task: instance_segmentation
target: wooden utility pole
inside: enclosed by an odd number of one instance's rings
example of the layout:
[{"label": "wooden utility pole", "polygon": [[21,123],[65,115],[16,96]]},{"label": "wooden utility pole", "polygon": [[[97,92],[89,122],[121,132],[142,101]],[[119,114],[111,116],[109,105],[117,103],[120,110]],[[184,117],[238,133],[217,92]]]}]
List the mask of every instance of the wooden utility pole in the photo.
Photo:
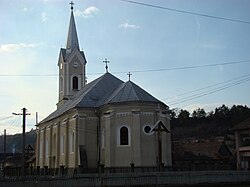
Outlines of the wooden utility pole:
[{"label": "wooden utility pole", "polygon": [[4,148],[3,146],[4,151],[3,149],[4,154],[3,161],[3,167],[5,167],[6,151],[6,129],[4,129]]},{"label": "wooden utility pole", "polygon": [[23,123],[22,127],[23,125],[22,138],[22,151],[21,166],[21,176],[24,177],[25,175],[25,135],[26,119],[26,115],[31,115],[28,113],[26,113],[27,109],[25,108],[22,109],[23,112],[21,113],[13,113],[11,114],[18,115],[22,115],[23,117]]}]

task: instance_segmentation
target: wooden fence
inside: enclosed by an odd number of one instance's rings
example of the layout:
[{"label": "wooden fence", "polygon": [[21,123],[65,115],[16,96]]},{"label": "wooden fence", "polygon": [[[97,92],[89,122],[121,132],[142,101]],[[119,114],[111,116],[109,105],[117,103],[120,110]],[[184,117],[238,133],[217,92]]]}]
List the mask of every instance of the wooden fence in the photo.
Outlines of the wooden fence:
[{"label": "wooden fence", "polygon": [[55,187],[89,187],[96,186],[100,187],[105,186],[115,187],[122,186],[140,186],[181,185],[213,184],[235,184],[250,183],[250,171],[194,171],[192,172],[151,172],[117,173],[102,173],[82,174],[66,175],[58,177],[54,176],[27,176],[24,178],[15,177],[17,178],[6,177],[0,181],[0,186],[3,187]]}]

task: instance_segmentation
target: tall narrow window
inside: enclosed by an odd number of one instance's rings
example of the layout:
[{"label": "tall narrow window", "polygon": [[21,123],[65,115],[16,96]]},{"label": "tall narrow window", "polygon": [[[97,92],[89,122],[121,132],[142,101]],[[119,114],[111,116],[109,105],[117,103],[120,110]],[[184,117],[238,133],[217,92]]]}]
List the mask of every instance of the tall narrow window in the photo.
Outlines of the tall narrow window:
[{"label": "tall narrow window", "polygon": [[129,136],[128,132],[128,128],[126,127],[122,127],[120,130],[120,145],[128,145],[129,143],[129,137],[127,136]]},{"label": "tall narrow window", "polygon": [[73,153],[75,149],[75,134],[76,133],[72,132],[71,141],[71,152]]},{"label": "tall narrow window", "polygon": [[102,149],[105,148],[105,133],[104,135],[105,132],[103,127],[101,130],[101,147]]},{"label": "tall narrow window", "polygon": [[49,142],[47,138],[46,141],[46,149],[45,147],[46,154],[46,158],[48,158],[49,154]]},{"label": "tall narrow window", "polygon": [[73,79],[73,90],[78,90],[78,77],[74,76]]},{"label": "tall narrow window", "polygon": [[39,147],[40,145],[40,158],[44,157],[43,156],[43,148],[42,144],[43,146],[43,141],[41,137],[40,143]]},{"label": "tall narrow window", "polygon": [[65,136],[63,134],[61,137],[61,153],[64,154],[65,140]]},{"label": "tall narrow window", "polygon": [[55,133],[53,136],[53,140],[52,144],[53,142],[52,147],[52,156],[56,156],[56,152],[57,142],[57,138]]}]

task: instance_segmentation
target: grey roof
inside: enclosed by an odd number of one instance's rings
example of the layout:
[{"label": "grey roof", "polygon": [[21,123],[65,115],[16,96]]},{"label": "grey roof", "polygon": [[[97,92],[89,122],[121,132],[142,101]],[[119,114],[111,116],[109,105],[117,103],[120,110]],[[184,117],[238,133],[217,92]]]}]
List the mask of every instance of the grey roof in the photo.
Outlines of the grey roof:
[{"label": "grey roof", "polygon": [[126,102],[134,101],[149,102],[161,102],[155,98],[147,92],[131,81],[127,81],[119,86],[116,90],[108,99],[105,103],[109,103]]},{"label": "grey roof", "polygon": [[[66,61],[72,53],[73,52],[69,53],[66,52],[67,50],[63,48],[60,49],[60,54],[62,54],[64,62],[65,61]],[[82,57],[86,60],[84,52],[79,50],[80,53]]]},{"label": "grey roof", "polygon": [[67,49],[71,49],[75,48],[79,49],[79,45],[78,40],[76,28],[74,17],[73,11],[71,11],[71,14],[69,27],[68,32],[67,43],[66,47]]},{"label": "grey roof", "polygon": [[42,121],[39,123],[43,123],[53,119],[61,115],[69,110],[73,108],[97,108],[104,105],[109,104],[115,103],[134,102],[150,102],[163,103],[158,100],[137,85],[130,81],[124,83],[124,82],[113,75],[109,73],[105,73],[105,74],[96,79],[83,87],[83,89],[78,92],[71,100],[69,100],[55,111]]}]

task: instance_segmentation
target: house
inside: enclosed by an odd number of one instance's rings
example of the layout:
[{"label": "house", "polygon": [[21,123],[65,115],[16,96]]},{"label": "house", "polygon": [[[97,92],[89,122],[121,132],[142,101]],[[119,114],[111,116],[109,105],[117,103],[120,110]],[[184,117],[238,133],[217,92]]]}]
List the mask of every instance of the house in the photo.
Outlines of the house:
[{"label": "house", "polygon": [[[59,70],[59,99],[57,105],[57,109],[37,125],[36,166],[50,168],[58,168],[62,166],[68,168],[98,168],[101,164],[105,167],[128,167],[132,164],[136,167],[154,167],[160,165],[171,167],[172,164],[171,151],[170,118],[168,112],[168,106],[154,97],[129,79],[125,82],[108,72],[108,68],[106,65],[106,73],[86,85],[86,66],[87,62],[84,52],[80,50],[77,33],[72,4],[71,5],[71,13],[66,48],[60,49],[58,64]],[[159,129],[154,126],[160,124]]]},{"label": "house", "polygon": [[234,126],[232,129],[235,133],[236,148],[237,166],[237,170],[249,170],[250,168],[250,118],[249,118],[244,121]]},{"label": "house", "polygon": [[198,140],[194,141],[187,141],[183,142],[179,141],[174,141],[172,146],[173,160],[173,170],[186,170],[188,171],[193,170],[227,170],[234,169],[234,157],[233,153],[228,145],[224,141],[210,140]]}]

